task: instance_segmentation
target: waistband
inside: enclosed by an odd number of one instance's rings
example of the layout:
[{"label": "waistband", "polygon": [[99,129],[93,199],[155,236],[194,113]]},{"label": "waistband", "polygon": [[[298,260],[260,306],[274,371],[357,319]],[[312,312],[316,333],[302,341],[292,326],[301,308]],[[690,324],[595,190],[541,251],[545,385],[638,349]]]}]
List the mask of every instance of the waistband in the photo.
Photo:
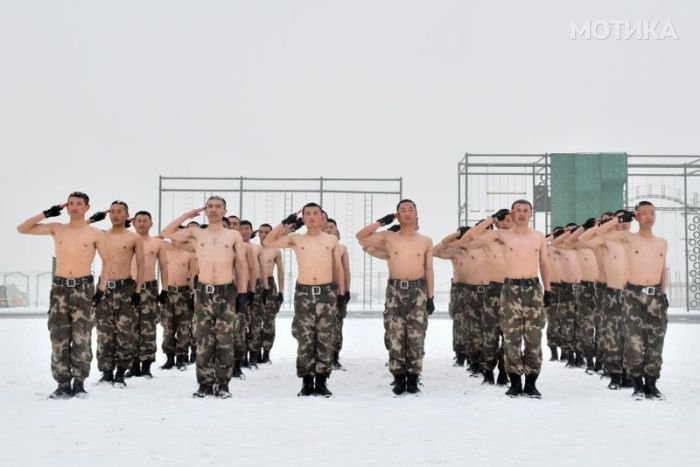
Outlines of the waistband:
[{"label": "waistband", "polygon": [[425,287],[426,286],[426,282],[424,278],[419,279],[415,280],[408,281],[410,280],[388,279],[388,285],[396,287],[400,289],[405,289]]},{"label": "waistband", "polygon": [[474,291],[478,293],[484,293],[488,290],[489,286],[490,285],[482,285],[468,284],[464,284],[464,285],[467,290]]},{"label": "waistband", "polygon": [[308,285],[296,283],[295,290],[298,292],[309,293],[314,296],[320,295],[324,293],[328,293],[336,291],[336,285],[332,283],[327,284],[315,285]]},{"label": "waistband", "polygon": [[227,292],[234,291],[235,287],[232,283],[227,284],[215,285],[199,283],[197,289],[205,293],[210,294],[219,294]]},{"label": "waistband", "polygon": [[189,285],[184,285],[186,286],[168,286],[167,289],[168,292],[178,293],[183,292],[190,292],[191,290]]},{"label": "waistband", "polygon": [[95,281],[92,275],[89,275],[78,278],[65,278],[54,276],[53,281],[54,285],[62,286],[70,288],[74,288],[80,285],[87,284],[91,284]]},{"label": "waistband", "polygon": [[157,289],[158,285],[158,281],[157,280],[153,280],[153,281],[144,282],[142,286],[143,289]]},{"label": "waistband", "polygon": [[635,292],[642,293],[649,296],[658,295],[662,295],[663,291],[660,284],[652,286],[645,286],[633,284],[628,283],[625,287],[628,290]]},{"label": "waistband", "polygon": [[605,289],[607,294],[616,295],[620,295],[620,296],[624,295],[624,289],[618,289],[607,287]]},{"label": "waistband", "polygon": [[106,283],[106,288],[109,289],[115,289],[126,286],[130,286],[135,284],[135,281],[131,278],[125,278],[127,279],[113,280],[108,280]]},{"label": "waistband", "polygon": [[574,291],[578,290],[581,288],[581,284],[579,283],[574,283],[562,282],[561,285],[562,288]]},{"label": "waistband", "polygon": [[581,281],[581,283],[580,283],[582,287],[591,288],[595,289],[596,283],[591,281]]},{"label": "waistband", "polygon": [[505,278],[504,284],[508,285],[529,286],[534,286],[539,284],[539,278],[535,277],[536,278],[517,279],[509,278]]},{"label": "waistband", "polygon": [[596,287],[600,287],[605,288],[607,287],[607,283],[605,282],[595,281]]}]

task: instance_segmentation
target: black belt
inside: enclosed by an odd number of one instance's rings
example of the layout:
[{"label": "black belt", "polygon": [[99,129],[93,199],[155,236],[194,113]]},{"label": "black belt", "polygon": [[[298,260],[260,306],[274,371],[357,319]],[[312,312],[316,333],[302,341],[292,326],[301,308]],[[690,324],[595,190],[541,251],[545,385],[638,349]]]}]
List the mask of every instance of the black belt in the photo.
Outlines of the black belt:
[{"label": "black belt", "polygon": [[606,292],[609,294],[617,295],[622,296],[624,295],[624,289],[616,289],[614,288],[606,287]]},{"label": "black belt", "polygon": [[181,292],[189,292],[190,290],[189,284],[184,286],[168,286],[167,288],[168,292],[178,293]]},{"label": "black belt", "polygon": [[605,282],[595,281],[596,287],[600,287],[605,288],[607,287],[607,283]]},{"label": "black belt", "polygon": [[230,283],[228,284],[214,285],[199,283],[197,289],[208,294],[221,293],[234,290],[234,285]]},{"label": "black belt", "polygon": [[477,292],[478,293],[485,293],[488,288],[488,285],[483,285],[465,284],[465,288],[468,290]]},{"label": "black belt", "polygon": [[595,282],[587,281],[581,281],[580,285],[583,287],[595,289]]},{"label": "black belt", "polygon": [[633,291],[642,293],[649,296],[658,295],[662,295],[663,291],[660,284],[652,286],[645,286],[632,284],[628,283],[625,288]]},{"label": "black belt", "polygon": [[388,281],[389,285],[391,285],[401,289],[417,288],[425,286],[426,282],[424,278],[414,280],[410,280],[389,279]]},{"label": "black belt", "polygon": [[453,282],[452,285],[453,288],[467,288],[469,284],[460,282]]},{"label": "black belt", "polygon": [[65,278],[54,276],[53,280],[53,284],[66,287],[73,288],[83,284],[92,284],[94,280],[93,275],[88,275],[90,276],[86,276],[78,278]]},{"label": "black belt", "polygon": [[115,289],[121,287],[125,285],[132,285],[134,284],[134,280],[130,278],[126,278],[128,279],[112,280],[108,280],[106,283],[106,287],[109,289]]},{"label": "black belt", "polygon": [[320,295],[323,293],[333,292],[336,288],[335,284],[311,285],[306,285],[297,283],[294,289],[298,292],[310,293],[312,295]]},{"label": "black belt", "polygon": [[562,282],[562,285],[561,283],[562,288],[574,291],[580,289],[581,285],[578,283],[572,283]]},{"label": "black belt", "polygon": [[157,280],[153,280],[153,281],[144,282],[142,286],[143,289],[157,289],[158,285],[158,281]]},{"label": "black belt", "polygon": [[510,278],[505,278],[504,283],[508,285],[531,286],[533,286],[539,284],[539,278],[516,279]]}]

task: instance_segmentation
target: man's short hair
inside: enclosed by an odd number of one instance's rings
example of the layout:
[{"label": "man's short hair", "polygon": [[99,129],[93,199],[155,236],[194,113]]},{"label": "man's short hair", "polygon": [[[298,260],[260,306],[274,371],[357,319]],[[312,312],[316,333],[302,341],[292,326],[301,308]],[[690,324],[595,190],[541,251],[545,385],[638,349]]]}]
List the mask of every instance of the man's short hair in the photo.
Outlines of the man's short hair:
[{"label": "man's short hair", "polygon": [[246,220],[241,220],[239,225],[241,226],[239,227],[248,226],[251,228],[252,231],[252,223],[250,221]]},{"label": "man's short hair", "polygon": [[634,210],[637,211],[643,206],[650,206],[655,207],[654,204],[648,201],[641,201],[635,206]]},{"label": "man's short hair", "polygon": [[112,202],[111,205],[122,205],[127,213],[128,211],[128,206],[126,202],[118,200],[116,200]]},{"label": "man's short hair", "polygon": [[397,213],[399,209],[402,203],[410,203],[413,205],[414,209],[417,209],[417,207],[414,201],[410,199],[403,199],[399,201],[396,207],[396,209]]},{"label": "man's short hair", "polygon": [[68,198],[75,197],[80,198],[84,200],[86,205],[90,204],[89,203],[89,196],[83,192],[77,191],[73,191],[75,192],[70,193],[68,197]]},{"label": "man's short hair", "polygon": [[266,228],[272,229],[272,226],[271,225],[267,223],[264,223],[259,226],[259,229],[262,229],[264,227],[268,227]]},{"label": "man's short hair", "polygon": [[222,201],[225,208],[227,207],[227,205],[226,201],[223,197],[216,195],[212,195],[207,199],[207,203],[212,200],[217,200]]},{"label": "man's short hair", "polygon": [[531,210],[533,210],[533,206],[532,206],[531,202],[525,199],[519,199],[515,201],[514,201],[511,206],[511,210],[513,210],[516,204],[525,204],[529,206]]},{"label": "man's short hair", "polygon": [[227,216],[227,219],[231,220],[229,219],[234,218],[240,221],[240,218],[238,216],[234,215],[229,215],[231,216]]},{"label": "man's short hair", "polygon": [[577,227],[579,226],[575,223],[571,222],[571,223],[566,224],[565,229],[567,229],[571,227]]},{"label": "man's short hair", "polygon": [[314,202],[310,202],[306,204],[305,204],[302,209],[302,216],[307,208],[317,208],[321,211],[323,211],[320,205]]},{"label": "man's short hair", "polygon": [[600,216],[600,218],[607,217],[613,217],[614,215],[614,213],[610,211],[604,211]]},{"label": "man's short hair", "polygon": [[150,213],[147,211],[141,210],[143,211],[138,211],[134,216],[133,218],[135,219],[140,215],[147,216],[152,222],[152,217]]},{"label": "man's short hair", "polygon": [[332,223],[333,224],[337,227],[337,223],[334,219],[330,218],[328,218],[327,221],[328,223]]}]

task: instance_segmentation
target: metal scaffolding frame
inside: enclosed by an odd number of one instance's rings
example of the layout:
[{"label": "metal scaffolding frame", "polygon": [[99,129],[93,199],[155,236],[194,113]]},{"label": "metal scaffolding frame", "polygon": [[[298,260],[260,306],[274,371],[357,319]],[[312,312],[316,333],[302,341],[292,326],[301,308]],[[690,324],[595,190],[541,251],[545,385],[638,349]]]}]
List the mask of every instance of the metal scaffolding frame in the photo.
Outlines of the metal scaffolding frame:
[{"label": "metal scaffolding frame", "polygon": [[[700,176],[700,155],[637,155],[622,153],[627,155],[628,171],[624,197],[628,209],[633,207],[636,201],[643,199],[661,199],[672,202],[673,206],[657,207],[657,211],[676,212],[684,217],[685,233],[683,237],[685,257],[685,305],[688,310],[700,308],[700,188],[690,196],[688,183],[697,181]],[[474,183],[473,177],[486,176],[494,179],[500,177],[527,177],[530,185],[529,196],[533,201],[533,227],[537,228],[539,222],[543,222],[545,232],[550,230],[551,160],[552,154],[477,154],[466,153],[458,163],[458,225],[472,224],[485,216],[487,206],[476,210],[469,199],[470,182]],[[636,178],[659,177],[682,178],[683,190],[675,190],[665,185],[635,185],[633,190],[630,189]],[[572,156],[603,153],[556,153],[556,155],[567,155]],[[470,212],[479,212],[478,218],[470,218]],[[540,196],[538,202],[534,202],[536,196]],[[508,194],[508,192],[500,192],[495,194]]]},{"label": "metal scaffolding frame", "polygon": [[[388,195],[397,197],[396,201],[402,199],[403,187],[403,177],[395,178],[283,178],[237,177],[181,177],[159,176],[158,229],[162,231],[163,219],[164,195],[168,193],[184,193],[193,195],[189,198],[190,207],[195,207],[195,194],[202,194],[202,203],[212,194],[231,194],[238,195],[238,216],[243,220],[246,207],[245,194],[265,194],[265,211],[269,214],[273,212],[273,201],[270,197],[275,193],[284,195],[283,203],[286,214],[294,209],[294,194],[318,194],[319,204],[323,206],[324,195],[339,194],[362,196],[364,212],[362,217],[364,221],[373,219],[373,203],[375,195]],[[362,304],[365,309],[372,308],[372,269],[373,258],[364,253],[362,291]],[[284,252],[285,258],[285,279],[286,283],[285,298],[289,307],[293,296],[292,281],[293,270],[291,249]],[[353,232],[352,226],[348,224],[353,217],[346,202],[344,231],[347,237],[349,232]]]}]

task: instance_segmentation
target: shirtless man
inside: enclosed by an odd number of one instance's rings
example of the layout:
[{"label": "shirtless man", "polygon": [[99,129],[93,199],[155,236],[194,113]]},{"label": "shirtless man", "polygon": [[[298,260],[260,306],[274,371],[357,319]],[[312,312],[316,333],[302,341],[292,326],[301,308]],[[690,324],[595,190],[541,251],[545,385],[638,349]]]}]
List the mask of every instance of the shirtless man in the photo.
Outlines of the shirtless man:
[{"label": "shirtless man", "polygon": [[[260,363],[271,363],[270,358],[270,352],[275,339],[276,329],[275,320],[283,302],[284,278],[284,265],[281,250],[263,245],[258,255],[258,260],[264,287],[263,296],[264,307],[262,324],[261,339],[263,353]],[[258,233],[261,245],[263,244],[265,239],[272,229],[271,225],[265,223],[260,225]],[[277,283],[275,283],[274,274],[276,268],[277,276]]]},{"label": "shirtless man", "polygon": [[[398,395],[408,392],[414,394],[419,393],[418,380],[421,373],[424,353],[424,343],[427,326],[427,316],[434,311],[434,279],[432,255],[433,246],[430,238],[417,233],[417,208],[412,200],[404,199],[397,204],[396,213],[389,214],[359,231],[356,235],[357,239],[369,246],[386,249],[389,254],[388,264],[389,274],[385,312],[389,320],[391,348],[389,352],[390,363],[389,368],[395,379],[393,392]],[[396,218],[401,226],[398,233],[387,231],[376,233],[380,227],[392,223]]]},{"label": "shirtless man", "polygon": [[[56,269],[51,288],[48,322],[52,350],[51,363],[52,374],[59,386],[49,397],[56,399],[87,396],[83,382],[89,375],[92,358],[91,335],[94,318],[93,306],[103,296],[106,285],[106,275],[102,276],[96,292],[91,268],[97,250],[100,256],[103,270],[111,269],[102,231],[88,225],[85,216],[90,207],[88,195],[81,192],[72,192],[65,203],[56,205],[26,220],[17,227],[18,233],[34,235],[50,235],[54,238]],[[71,220],[66,224],[55,222],[41,224],[42,219],[59,216],[65,207]]]},{"label": "shirtless man", "polygon": [[240,227],[240,220],[238,216],[232,215],[227,217],[227,219],[229,223],[228,228],[232,230],[236,230],[238,231]]},{"label": "shirtless man", "polygon": [[[551,304],[546,308],[547,320],[547,333],[546,331],[547,344],[551,352],[550,362],[559,360],[558,353],[558,347],[562,347],[561,336],[560,318],[558,309],[563,282],[563,274],[561,253],[551,242],[564,233],[564,228],[560,226],[553,228],[551,235],[546,238],[547,242],[547,256],[550,267],[550,280],[552,296]],[[564,353],[562,348],[562,354]]]},{"label": "shirtless man", "polygon": [[302,388],[298,396],[309,396],[313,394],[329,397],[333,394],[327,387],[326,382],[332,370],[334,308],[337,304],[339,298],[345,294],[345,284],[337,238],[322,231],[321,207],[315,203],[307,203],[301,210],[303,221],[307,228],[306,234],[287,234],[297,225],[298,217],[297,213],[290,214],[282,223],[274,228],[265,239],[263,245],[272,248],[292,248],[297,259],[298,273],[294,303],[295,313],[292,324],[292,333],[298,343],[296,368],[298,377],[303,379]]},{"label": "shirtless man", "polygon": [[[532,204],[526,200],[516,200],[510,209],[514,224],[513,229],[486,232],[471,241],[476,245],[481,242],[496,242],[503,245],[504,260],[506,265],[504,282],[501,298],[501,318],[500,323],[505,345],[505,367],[512,385],[506,393],[510,398],[524,393],[528,396],[538,398],[542,396],[535,385],[541,369],[542,360],[541,341],[542,333],[546,320],[544,309],[551,301],[549,265],[547,261],[545,239],[542,233],[530,229],[529,222],[532,216]],[[494,222],[494,218],[489,216],[482,224],[484,230]],[[541,274],[545,292],[543,297],[538,275]],[[521,377],[525,373],[525,387],[522,386]]]},{"label": "shirtless man", "polygon": [[578,256],[573,248],[566,243],[573,233],[576,224],[569,224],[564,228],[564,233],[553,240],[552,245],[559,251],[560,263],[562,270],[562,282],[558,295],[559,303],[558,310],[560,321],[561,343],[562,354],[566,354],[567,360],[566,367],[573,368],[583,365],[582,355],[576,353],[576,316],[577,302],[582,274]]},{"label": "shirtless man", "polygon": [[258,369],[258,360],[260,359],[261,339],[263,316],[263,284],[261,278],[261,271],[258,257],[262,248],[260,245],[252,243],[251,240],[253,233],[252,223],[247,220],[241,220],[239,227],[239,231],[242,237],[246,247],[246,261],[249,270],[248,301],[246,308],[247,318],[247,324],[246,328],[248,331],[246,337],[248,356],[243,366],[253,369]]},{"label": "shirtless man", "polygon": [[[192,322],[190,328],[190,355],[188,364],[196,364],[196,335],[195,331],[196,327],[196,323],[194,311],[194,300],[196,293],[195,294],[198,284],[198,264],[196,255],[193,255],[192,268],[193,272],[190,278],[192,290],[191,302],[192,318]],[[189,221],[186,226],[187,229],[200,229],[200,224],[196,221]]]},{"label": "shirtless man", "polygon": [[162,350],[166,357],[166,362],[161,368],[167,370],[176,367],[183,372],[186,368],[193,311],[192,290],[190,281],[195,267],[194,262],[195,258],[194,254],[176,246],[172,243],[165,242],[165,246],[167,253],[167,296],[168,300],[161,313],[163,330]]},{"label": "shirtless man", "polygon": [[[344,272],[345,284],[345,293],[343,298],[338,300],[337,311],[334,323],[333,368],[336,370],[342,370],[344,369],[339,360],[339,354],[342,348],[343,338],[343,322],[347,315],[347,304],[350,299],[350,285],[351,275],[347,247],[339,242],[338,247],[340,249],[342,266]],[[328,218],[325,226],[324,231],[340,240],[340,234],[338,230],[336,220]]]},{"label": "shirtless man", "polygon": [[[156,342],[156,326],[159,303],[162,307],[167,301],[167,286],[168,278],[165,242],[161,238],[149,236],[149,232],[153,224],[150,213],[146,211],[139,211],[134,215],[133,226],[142,239],[144,247],[144,271],[143,284],[140,304],[137,308],[136,329],[136,353],[131,369],[126,374],[126,378],[143,376],[148,378],[152,378],[150,367],[155,360],[157,347]],[[156,272],[156,263],[161,273],[162,292],[158,293],[158,282]],[[135,258],[132,262],[131,273],[133,278],[137,278],[137,266]]]},{"label": "shirtless man", "polygon": [[[124,379],[126,370],[131,367],[133,360],[137,355],[136,328],[144,275],[144,243],[142,238],[137,234],[127,230],[126,225],[129,216],[127,203],[115,200],[110,206],[109,217],[113,227],[105,233],[105,243],[110,259],[110,269],[102,271],[102,276],[106,276],[107,288],[103,299],[96,308],[97,348],[98,369],[104,374],[99,382],[114,384],[119,387],[126,387]],[[132,263],[136,260],[136,280],[132,278]]]},{"label": "shirtless man", "polygon": [[655,399],[664,397],[656,387],[656,382],[660,375],[664,340],[667,327],[667,316],[668,302],[665,292],[667,285],[666,263],[667,243],[665,239],[655,236],[652,231],[655,221],[655,207],[651,202],[643,201],[636,206],[633,214],[639,225],[639,232],[613,231],[616,224],[630,220],[633,213],[627,213],[609,221],[600,228],[598,234],[604,238],[623,242],[627,246],[628,256],[628,282],[625,288],[623,316],[623,326],[625,338],[623,365],[628,374],[634,381],[634,398],[645,397]]},{"label": "shirtless man", "polygon": [[[192,396],[200,398],[212,395],[222,398],[231,398],[228,385],[231,379],[234,360],[234,324],[236,311],[242,308],[246,299],[248,272],[246,265],[245,248],[242,238],[237,231],[224,229],[222,219],[226,211],[226,201],[218,196],[211,196],[204,207],[186,212],[163,229],[162,235],[196,255],[198,261],[199,279],[196,290],[195,311],[197,350],[196,358],[198,389]],[[181,229],[177,228],[186,220],[194,217],[205,210],[209,223],[207,229]],[[234,288],[234,258],[242,267],[236,269],[237,294]]]}]

